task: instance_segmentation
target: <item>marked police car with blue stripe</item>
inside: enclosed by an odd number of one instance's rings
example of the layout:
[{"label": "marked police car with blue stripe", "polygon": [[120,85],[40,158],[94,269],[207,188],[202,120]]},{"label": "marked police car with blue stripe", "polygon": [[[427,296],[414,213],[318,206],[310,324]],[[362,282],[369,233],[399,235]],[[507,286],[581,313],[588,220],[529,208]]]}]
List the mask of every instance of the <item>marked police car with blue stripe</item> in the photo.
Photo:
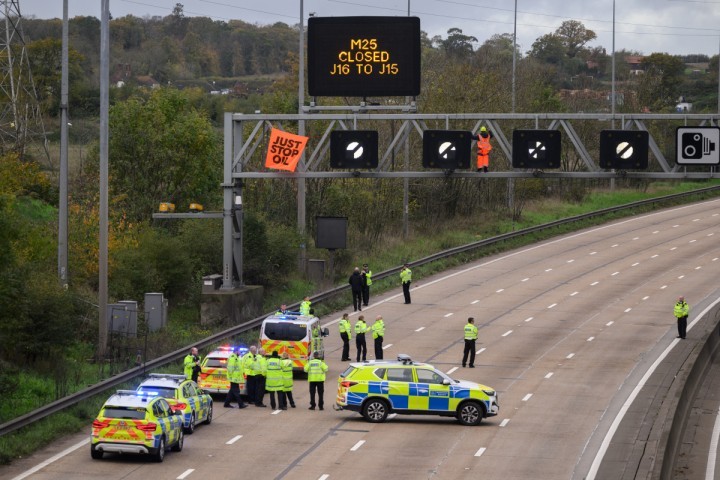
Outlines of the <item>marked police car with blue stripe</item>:
[{"label": "marked police car with blue stripe", "polygon": [[340,410],[349,410],[361,413],[370,422],[384,422],[390,412],[402,414],[428,414],[456,417],[462,425],[477,425],[485,418],[497,415],[499,411],[498,394],[492,387],[463,380],[455,380],[428,364],[413,362],[408,355],[400,354],[397,361],[370,361],[359,363],[351,363],[338,379],[338,390],[335,409]]},{"label": "marked police car with blue stripe", "polygon": [[196,424],[202,422],[209,425],[212,421],[213,413],[213,401],[211,397],[198,387],[196,383],[182,375],[176,375],[157,373],[152,373],[137,388],[137,393],[149,396],[157,396],[165,398],[173,412],[181,412],[183,416],[183,426],[186,433],[191,434],[195,431]]}]

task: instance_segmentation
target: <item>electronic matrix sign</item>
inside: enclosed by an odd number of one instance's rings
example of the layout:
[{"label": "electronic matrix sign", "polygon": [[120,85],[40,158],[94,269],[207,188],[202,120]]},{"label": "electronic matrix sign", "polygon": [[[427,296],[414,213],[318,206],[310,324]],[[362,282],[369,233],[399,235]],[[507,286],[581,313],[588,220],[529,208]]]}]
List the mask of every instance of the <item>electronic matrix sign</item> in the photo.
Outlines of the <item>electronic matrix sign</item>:
[{"label": "electronic matrix sign", "polygon": [[311,96],[417,96],[420,92],[420,21],[418,17],[311,17],[308,21],[308,40],[307,57],[308,91]]}]

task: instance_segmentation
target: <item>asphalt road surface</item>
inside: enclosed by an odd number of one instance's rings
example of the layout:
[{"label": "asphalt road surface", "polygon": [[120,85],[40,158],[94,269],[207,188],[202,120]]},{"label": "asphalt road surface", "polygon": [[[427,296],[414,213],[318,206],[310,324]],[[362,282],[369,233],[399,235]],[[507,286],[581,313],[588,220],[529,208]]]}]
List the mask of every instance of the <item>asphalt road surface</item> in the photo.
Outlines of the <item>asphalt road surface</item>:
[{"label": "asphalt road surface", "polygon": [[[340,361],[340,341],[336,323],[342,312],[321,321],[330,328],[326,360],[329,365],[324,411],[308,411],[307,381],[295,379],[294,397],[299,408],[274,412],[269,408],[225,409],[217,398],[213,425],[198,427],[195,434],[186,437],[184,451],[168,453],[162,465],[140,457],[106,455],[105,460],[90,460],[88,434],[69,437],[32,456],[0,470],[0,478],[67,479],[330,479],[566,479],[586,477],[601,448],[601,443],[623,403],[620,397],[663,349],[678,341],[672,305],[683,294],[691,306],[691,322],[697,306],[715,299],[720,268],[720,201],[711,201],[629,218],[492,257],[412,283],[412,304],[405,305],[399,289],[378,297],[371,294],[371,306],[351,315],[352,324],[361,312],[370,323],[380,313],[386,321],[385,359],[404,353],[460,378],[490,385],[499,392],[500,414],[476,427],[462,427],[455,419],[430,416],[393,416],[384,424],[369,424],[357,413],[333,410],[338,375],[348,364]],[[475,317],[479,332],[476,369],[462,368],[463,328],[469,316]],[[694,423],[712,430],[713,417]],[[697,341],[690,328],[686,342]],[[716,398],[707,409],[717,413]],[[374,355],[369,341],[369,359]]]}]

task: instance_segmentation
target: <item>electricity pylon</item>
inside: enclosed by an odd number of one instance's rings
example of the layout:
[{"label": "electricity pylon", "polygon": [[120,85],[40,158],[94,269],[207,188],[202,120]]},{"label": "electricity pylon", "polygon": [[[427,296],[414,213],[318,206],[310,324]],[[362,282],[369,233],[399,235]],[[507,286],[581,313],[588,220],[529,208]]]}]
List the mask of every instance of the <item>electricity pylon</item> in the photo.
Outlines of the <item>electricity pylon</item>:
[{"label": "electricity pylon", "polygon": [[49,164],[49,154],[43,121],[31,71],[22,27],[19,0],[0,0],[4,21],[0,25],[0,155],[15,151],[22,158],[30,157],[38,161],[44,158]]}]

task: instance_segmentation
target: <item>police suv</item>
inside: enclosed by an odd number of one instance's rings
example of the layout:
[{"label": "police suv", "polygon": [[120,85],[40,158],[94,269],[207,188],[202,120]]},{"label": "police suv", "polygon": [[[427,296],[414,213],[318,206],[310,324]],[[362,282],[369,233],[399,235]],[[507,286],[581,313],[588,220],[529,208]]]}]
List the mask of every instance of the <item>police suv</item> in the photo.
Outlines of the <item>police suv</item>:
[{"label": "police suv", "polygon": [[349,410],[361,413],[368,422],[384,422],[391,412],[402,414],[427,414],[454,417],[463,425],[479,425],[483,418],[495,416],[499,411],[498,394],[493,388],[465,380],[456,380],[428,364],[413,362],[409,355],[400,354],[397,361],[376,360],[350,364],[338,379],[338,389],[335,410]]}]

